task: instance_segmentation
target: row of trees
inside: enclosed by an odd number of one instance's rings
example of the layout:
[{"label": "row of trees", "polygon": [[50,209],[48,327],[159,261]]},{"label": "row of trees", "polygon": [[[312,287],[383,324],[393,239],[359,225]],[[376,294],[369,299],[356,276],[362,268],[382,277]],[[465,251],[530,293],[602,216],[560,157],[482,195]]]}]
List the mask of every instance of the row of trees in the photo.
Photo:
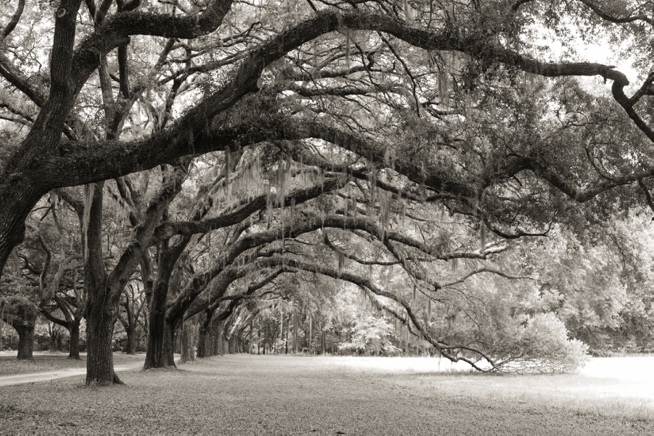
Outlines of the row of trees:
[{"label": "row of trees", "polygon": [[[647,348],[651,342],[649,261],[635,254],[644,249],[631,236],[648,228],[626,211],[654,205],[648,188],[653,171],[649,104],[653,77],[644,70],[637,90],[617,68],[601,63],[548,60],[538,44],[545,29],[572,52],[582,41],[566,30],[571,24],[587,35],[607,33],[631,45],[634,65],[641,70],[649,56],[649,12],[630,2],[499,0],[487,2],[288,1],[251,3],[226,0],[164,2],[64,0],[56,6],[19,0],[16,8],[3,7],[0,57],[2,136],[0,188],[0,261],[4,312],[27,323],[38,312],[67,328],[73,338],[86,319],[87,384],[120,383],[111,363],[114,325],[119,318],[129,332],[140,314],[147,314],[147,369],[172,365],[176,331],[190,342],[185,323],[197,322],[201,350],[214,322],[236,338],[257,337],[260,346],[276,349],[275,323],[298,323],[297,309],[323,332],[334,317],[326,302],[343,283],[358,287],[377,317],[358,319],[359,331],[386,331],[390,322],[408,345],[413,335],[450,360],[463,360],[480,369],[569,369],[583,359],[584,345],[567,337],[564,322],[577,337],[590,341],[608,329]],[[344,346],[359,349],[368,342],[364,333],[345,338]],[[30,315],[16,302],[29,296]],[[392,353],[387,341],[372,346]],[[616,333],[602,339],[608,347]],[[578,78],[601,77],[592,83]]]},{"label": "row of trees", "polygon": [[[201,237],[176,239],[177,263],[166,263],[165,251],[155,251],[157,258],[144,257],[122,290],[115,314],[127,336],[126,350],[133,351],[138,326],[150,332],[148,360],[150,367],[173,365],[174,332],[181,336],[187,357],[196,344],[201,357],[220,351],[219,341],[233,337],[232,349],[246,349],[246,344],[257,345],[257,352],[341,351],[387,354],[416,350],[432,350],[431,335],[461,344],[452,359],[492,361],[497,369],[545,358],[548,364],[539,370],[559,369],[560,356],[539,353],[554,339],[554,348],[563,346],[574,367],[583,354],[583,347],[568,342],[562,321],[574,336],[593,346],[596,351],[619,348],[646,349],[651,345],[651,293],[646,288],[651,267],[647,259],[637,254],[646,250],[649,238],[643,216],[625,216],[602,234],[591,231],[574,233],[557,225],[542,242],[513,242],[474,231],[474,220],[416,202],[410,210],[381,204],[393,198],[381,199],[372,215],[361,206],[342,203],[340,208],[354,208],[346,219],[332,212],[346,194],[348,203],[357,184],[346,185],[347,174],[296,170],[297,162],[272,156],[262,163],[261,156],[270,156],[270,146],[263,146],[253,162],[241,168],[245,154],[237,164],[195,161],[193,183],[180,189],[180,196],[188,190],[197,196],[181,196],[168,212],[168,216],[198,215],[197,195],[212,205],[237,203],[211,218],[212,209],[205,208],[203,221],[163,222],[152,234],[163,235],[175,228],[188,232],[230,224],[219,231],[198,233]],[[36,215],[39,228],[16,253],[15,262],[8,265],[18,273],[5,275],[22,294],[6,305],[6,320],[17,320],[32,329],[39,310],[49,319],[69,329],[72,357],[79,357],[79,322],[67,325],[65,314],[83,313],[88,297],[80,272],[83,264],[70,261],[84,236],[84,217],[75,212],[74,192],[69,189],[47,199]],[[106,187],[107,208],[100,223],[105,264],[117,264],[132,252],[129,236],[116,231],[131,219],[127,203],[138,197],[134,193],[121,196],[118,183]],[[156,291],[163,293],[163,334],[153,338],[157,314],[153,313]],[[359,299],[343,300],[338,282],[346,281],[365,290]],[[437,240],[419,241],[393,230],[412,227],[425,234],[437,235]],[[394,246],[391,241],[398,241],[413,250],[393,255]],[[31,308],[32,317],[17,313],[21,301]],[[155,192],[160,186],[149,172],[147,180]],[[53,297],[43,291],[51,283],[57,283]],[[381,222],[384,208],[390,210],[386,227]],[[224,187],[224,173],[231,173],[232,183]],[[166,274],[167,289],[154,271]],[[49,249],[50,243],[61,246],[58,254]],[[240,221],[244,209],[256,211]],[[125,184],[135,190],[137,179]],[[188,252],[178,247],[191,242]],[[475,248],[483,242],[484,253]],[[189,340],[193,328],[199,332]]]}]

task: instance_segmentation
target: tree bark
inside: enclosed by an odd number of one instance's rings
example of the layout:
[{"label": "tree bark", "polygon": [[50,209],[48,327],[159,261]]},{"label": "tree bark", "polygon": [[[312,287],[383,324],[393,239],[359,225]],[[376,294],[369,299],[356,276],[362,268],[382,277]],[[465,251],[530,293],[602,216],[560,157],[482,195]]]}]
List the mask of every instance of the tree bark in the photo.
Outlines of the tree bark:
[{"label": "tree bark", "polygon": [[167,366],[167,359],[165,358],[166,324],[165,316],[168,285],[167,281],[164,283],[158,281],[154,289],[149,317],[149,328],[147,342],[146,356],[144,369],[159,368]]},{"label": "tree bark", "polygon": [[297,308],[294,308],[293,318],[294,326],[294,334],[293,349],[293,353],[297,355],[298,349],[298,319]]},{"label": "tree bark", "polygon": [[289,336],[289,332],[290,328],[288,321],[287,323],[285,341],[285,354],[288,354]]},{"label": "tree bark", "polygon": [[181,342],[181,358],[180,363],[184,363],[196,360],[195,359],[194,346],[194,325],[192,321],[188,320],[182,324],[181,331],[182,329]]},{"label": "tree bark", "polygon": [[210,348],[209,343],[209,336],[207,333],[207,329],[204,325],[200,325],[198,334],[197,351],[197,358],[203,358],[208,357],[208,349]]},{"label": "tree bark", "polygon": [[33,353],[34,333],[38,310],[34,304],[26,298],[16,296],[0,301],[0,315],[3,315],[0,319],[12,326],[17,332],[19,336],[18,351],[17,358],[21,360],[28,360],[33,358]]},{"label": "tree bark", "polygon": [[33,351],[35,324],[28,324],[19,326],[14,325],[14,327],[17,331],[19,336],[18,351],[17,359],[22,360],[29,360],[33,359]]},{"label": "tree bark", "polygon": [[200,319],[198,332],[197,353],[197,358],[203,358],[211,356],[212,336],[211,334],[212,328],[211,328],[213,311],[207,309],[203,314]]},{"label": "tree bark", "polygon": [[125,330],[127,337],[124,349],[123,350],[126,354],[131,355],[136,354],[136,328],[129,328]]},{"label": "tree bark", "polygon": [[105,386],[113,384],[123,384],[114,372],[112,342],[117,307],[113,308],[100,302],[100,304],[92,304],[88,313],[87,320],[87,368],[86,385],[96,385]]},{"label": "tree bark", "polygon": [[79,352],[79,345],[80,333],[79,329],[81,320],[76,318],[70,325],[69,330],[70,335],[69,350],[69,359],[81,360]]},{"label": "tree bark", "polygon": [[50,321],[67,329],[70,335],[69,348],[69,359],[75,359],[80,360],[79,349],[79,329],[82,318],[82,308],[75,308],[74,313],[71,309],[71,307],[62,302],[60,298],[55,298],[59,308],[65,315],[65,321],[54,316],[46,309],[42,308],[40,312],[44,317]]},{"label": "tree bark", "polygon": [[13,181],[11,178],[0,185],[0,198],[2,198],[2,207],[0,207],[0,275],[8,258],[13,249],[23,241],[25,233],[25,221],[32,208],[47,191],[35,188],[29,179],[24,173],[18,172],[11,175],[16,176]]},{"label": "tree bark", "polygon": [[92,189],[88,220],[85,242],[85,286],[87,293],[87,370],[86,385],[97,385],[104,386],[112,384],[123,384],[114,372],[112,343],[114,327],[119,308],[119,299],[120,293],[113,292],[108,283],[108,279],[102,254],[102,231],[103,183],[99,183],[85,189]]},{"label": "tree bark", "polygon": [[312,317],[310,311],[308,315],[309,319],[309,331],[308,342],[307,346],[309,354],[313,353],[312,352],[311,350],[312,332],[312,326],[313,328],[312,321]]},{"label": "tree bark", "polygon": [[163,355],[163,359],[164,367],[170,366],[175,367],[174,355],[175,343],[175,339],[177,327],[177,322],[172,322],[166,321],[165,326],[164,332]]},{"label": "tree bark", "polygon": [[[170,324],[166,318],[166,306],[171,280],[175,265],[184,250],[190,238],[184,238],[171,247],[167,241],[160,243],[158,247],[157,265],[158,275],[153,288],[152,293],[148,326],[149,328],[144,369],[159,368],[170,366],[175,366],[174,362],[172,342],[168,350],[166,343],[170,339],[167,324]],[[174,328],[171,336],[174,338]]]},{"label": "tree bark", "polygon": [[222,323],[219,322],[214,324],[215,332],[215,339],[214,337],[215,345],[215,355],[221,355],[225,354],[223,336],[224,333]]}]

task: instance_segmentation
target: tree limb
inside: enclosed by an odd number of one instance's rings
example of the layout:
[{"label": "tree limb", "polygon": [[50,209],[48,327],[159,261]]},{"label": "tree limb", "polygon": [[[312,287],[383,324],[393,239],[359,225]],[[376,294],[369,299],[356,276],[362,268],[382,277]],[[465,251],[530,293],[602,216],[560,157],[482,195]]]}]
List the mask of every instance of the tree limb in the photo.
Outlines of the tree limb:
[{"label": "tree limb", "polygon": [[25,0],[19,0],[17,8],[9,22],[0,32],[0,47],[5,39],[15,28],[19,21],[24,10]]}]

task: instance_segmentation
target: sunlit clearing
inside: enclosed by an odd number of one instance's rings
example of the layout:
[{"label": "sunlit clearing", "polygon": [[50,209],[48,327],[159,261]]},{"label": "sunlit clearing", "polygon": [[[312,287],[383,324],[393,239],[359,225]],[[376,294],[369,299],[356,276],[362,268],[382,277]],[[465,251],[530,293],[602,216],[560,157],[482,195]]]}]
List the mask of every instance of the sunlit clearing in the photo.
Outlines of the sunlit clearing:
[{"label": "sunlit clearing", "polygon": [[474,371],[469,364],[462,362],[454,363],[444,358],[436,357],[335,357],[329,362],[333,366],[369,372],[392,374],[401,374],[412,373],[421,374],[449,372],[469,372]]}]

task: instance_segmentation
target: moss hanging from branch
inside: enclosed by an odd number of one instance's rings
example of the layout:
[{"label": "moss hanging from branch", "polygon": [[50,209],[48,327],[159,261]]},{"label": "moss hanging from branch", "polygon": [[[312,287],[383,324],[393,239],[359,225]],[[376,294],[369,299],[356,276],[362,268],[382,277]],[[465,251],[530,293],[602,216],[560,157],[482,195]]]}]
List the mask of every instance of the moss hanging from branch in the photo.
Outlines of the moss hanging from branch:
[{"label": "moss hanging from branch", "polygon": [[83,256],[84,263],[86,263],[88,259],[88,232],[90,224],[90,215],[94,196],[95,184],[88,184],[84,186],[84,205],[82,227],[82,231],[84,239]]}]

